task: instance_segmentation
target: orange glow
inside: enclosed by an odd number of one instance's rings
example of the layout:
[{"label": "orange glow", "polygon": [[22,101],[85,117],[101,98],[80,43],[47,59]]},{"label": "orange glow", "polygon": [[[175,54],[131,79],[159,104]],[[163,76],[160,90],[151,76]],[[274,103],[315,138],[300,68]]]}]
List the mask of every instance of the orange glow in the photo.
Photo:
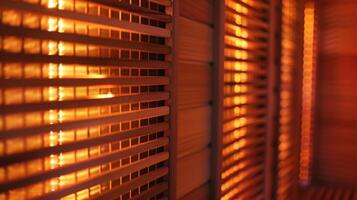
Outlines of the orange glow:
[{"label": "orange glow", "polygon": [[[259,117],[257,113],[261,112],[258,107],[263,105],[265,97],[258,84],[262,81],[259,76],[265,77],[265,63],[257,60],[258,54],[266,56],[268,49],[263,49],[255,42],[256,32],[251,29],[249,21],[251,19],[250,6],[260,9],[261,4],[257,4],[249,0],[242,1],[242,3],[232,0],[225,0],[226,9],[225,12],[226,23],[224,24],[226,33],[224,37],[224,41],[225,45],[224,54],[225,59],[224,64],[224,97],[223,101],[224,111],[223,117],[224,121],[223,126],[223,147],[221,151],[223,159],[221,177],[222,181],[221,190],[221,200],[230,199],[245,199],[244,194],[245,188],[251,184],[251,176],[256,173],[262,173],[263,167],[256,154],[263,154],[262,148],[252,148],[260,145],[264,134],[261,134],[256,126],[264,126],[265,120]],[[263,181],[257,179],[256,183]],[[255,159],[255,163],[250,162]]]},{"label": "orange glow", "polygon": [[[4,81],[17,79],[27,81],[34,79],[44,82],[45,86],[38,84],[34,86],[4,87],[0,88],[0,103],[2,107],[18,106],[28,106],[29,102],[38,105],[52,102],[56,108],[46,109],[33,109],[36,111],[18,111],[11,113],[0,113],[0,131],[17,131],[23,129],[35,129],[33,135],[4,139],[0,140],[0,156],[7,156],[32,150],[37,151],[102,136],[106,134],[113,134],[159,123],[160,117],[155,115],[141,118],[89,126],[78,126],[79,128],[51,128],[66,126],[62,124],[92,119],[97,119],[151,109],[161,106],[161,100],[141,101],[121,103],[110,101],[104,105],[96,105],[93,100],[108,99],[121,96],[144,95],[153,91],[162,92],[161,86],[153,86],[148,84],[85,84],[85,86],[75,83],[64,86],[51,83],[71,78],[77,80],[88,79],[89,83],[95,79],[121,78],[128,77],[139,78],[145,76],[164,76],[164,69],[150,68],[132,67],[93,63],[93,65],[43,62],[38,63],[19,60],[11,62],[0,60],[0,78]],[[10,182],[48,172],[83,161],[105,155],[165,136],[155,132],[149,132],[141,136],[147,139],[140,141],[141,137],[131,137],[125,140],[115,140],[102,144],[64,152],[49,153],[42,157],[31,160],[20,161],[14,164],[8,164],[0,168],[0,184]],[[121,48],[113,46],[92,45],[84,43],[66,42],[58,40],[50,40],[45,37],[38,39],[24,37],[0,36],[0,51],[6,53],[19,53],[41,57],[69,56],[74,60],[78,57],[103,58],[131,59],[139,60],[141,51],[135,49]],[[22,28],[51,32],[72,34],[121,40],[124,29],[117,27],[107,26],[40,14],[36,12],[11,10],[1,6],[0,15],[1,24]],[[64,188],[100,175],[145,158],[140,152],[152,157],[153,151],[158,151],[157,147],[133,154],[125,158],[117,158],[110,161],[75,171],[58,175],[46,176],[43,180],[24,186],[16,186],[10,191],[0,194],[0,199],[33,199],[52,192],[56,192]],[[124,10],[90,2],[77,0],[26,0],[19,2],[26,4],[30,3],[34,6],[77,12],[98,17],[103,13],[117,13],[120,17]],[[125,179],[121,177],[109,180],[69,194],[61,199],[87,199],[95,196],[134,178],[129,174]],[[141,33],[126,31],[129,39],[134,35],[140,39]],[[90,106],[74,106],[82,102],[91,102]],[[51,127],[42,132],[36,132],[36,128]],[[76,102],[72,105],[62,108],[62,103],[68,105],[68,101]],[[130,57],[122,58],[124,50]],[[132,15],[139,17],[135,14],[128,14],[130,22]],[[144,187],[148,187],[149,183],[143,182]],[[150,166],[144,166],[143,170],[148,170]],[[124,194],[118,194],[118,198],[123,198]],[[144,34],[148,39],[151,35]],[[138,56],[133,58],[134,53]]]},{"label": "orange glow", "polygon": [[305,4],[304,15],[304,45],[303,70],[302,103],[302,113],[301,136],[300,171],[299,175],[300,183],[304,185],[309,184],[310,180],[310,173],[312,149],[313,127],[313,113],[314,97],[315,89],[314,91],[315,79],[315,57],[314,52],[315,12],[314,5],[311,1]]}]

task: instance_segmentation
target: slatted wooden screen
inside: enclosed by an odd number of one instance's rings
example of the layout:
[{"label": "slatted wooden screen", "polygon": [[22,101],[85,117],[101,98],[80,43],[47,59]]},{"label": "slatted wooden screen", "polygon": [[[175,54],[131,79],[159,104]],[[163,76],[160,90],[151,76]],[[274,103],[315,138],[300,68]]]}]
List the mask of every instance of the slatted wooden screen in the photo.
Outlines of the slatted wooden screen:
[{"label": "slatted wooden screen", "polygon": [[170,72],[171,0],[109,0],[105,1],[93,0],[25,0],[21,1],[7,0],[0,2],[0,78],[0,199],[140,199],[161,198],[167,196],[168,153],[169,135],[169,94]]},{"label": "slatted wooden screen", "polygon": [[294,199],[297,187],[298,159],[300,120],[301,100],[301,92],[297,92],[301,89],[301,82],[302,58],[301,54],[302,40],[302,27],[300,21],[302,14],[303,1],[289,0],[281,0],[281,17],[280,62],[280,92],[279,121],[279,132],[277,149],[277,153],[276,188],[276,199]]},{"label": "slatted wooden screen", "polygon": [[302,99],[301,134],[300,157],[300,164],[299,179],[301,184],[306,185],[310,184],[311,180],[311,166],[313,151],[314,108],[315,100],[315,92],[316,62],[315,52],[316,42],[315,6],[315,1],[311,0],[305,1],[304,9],[304,13],[303,58],[303,64],[302,87]]},{"label": "slatted wooden screen", "polygon": [[265,150],[266,146],[268,125],[267,120],[268,110],[267,106],[268,98],[268,64],[270,24],[270,1],[260,0],[251,1],[237,0],[226,0],[224,11],[224,27],[225,31],[224,36],[224,94],[223,105],[224,103],[222,146],[221,199],[258,199],[263,198],[264,182],[264,169],[266,154]]}]

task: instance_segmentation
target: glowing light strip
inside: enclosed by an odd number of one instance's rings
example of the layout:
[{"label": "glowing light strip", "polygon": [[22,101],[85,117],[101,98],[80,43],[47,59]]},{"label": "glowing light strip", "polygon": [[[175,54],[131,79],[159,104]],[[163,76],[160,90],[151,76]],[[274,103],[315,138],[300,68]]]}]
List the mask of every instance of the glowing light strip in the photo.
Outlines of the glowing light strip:
[{"label": "glowing light strip", "polygon": [[313,135],[312,131],[313,117],[314,89],[315,72],[314,59],[314,35],[315,13],[314,5],[311,1],[305,4],[304,15],[304,44],[303,67],[302,94],[302,113],[301,136],[300,161],[300,165],[299,180],[302,185],[306,185],[310,183],[310,175],[312,148],[312,141]]}]

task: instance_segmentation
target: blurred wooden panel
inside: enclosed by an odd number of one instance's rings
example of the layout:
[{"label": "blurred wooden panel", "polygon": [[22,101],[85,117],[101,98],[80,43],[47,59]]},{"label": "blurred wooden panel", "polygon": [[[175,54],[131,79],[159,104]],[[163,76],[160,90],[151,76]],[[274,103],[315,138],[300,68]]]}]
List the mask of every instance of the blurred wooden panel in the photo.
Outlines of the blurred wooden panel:
[{"label": "blurred wooden panel", "polygon": [[213,4],[212,0],[194,0],[196,1],[190,0],[181,0],[179,4],[180,8],[180,15],[189,19],[190,19],[207,24],[212,24],[213,22],[212,4]]},{"label": "blurred wooden panel", "polygon": [[178,151],[178,157],[182,157],[193,153],[203,149],[208,145],[210,141],[211,119],[211,106],[201,106],[203,107],[192,108],[178,111]]},{"label": "blurred wooden panel", "polygon": [[179,17],[178,22],[178,26],[180,27],[179,31],[178,42],[177,44],[179,49],[178,54],[178,58],[186,60],[197,61],[208,62],[206,63],[212,62],[212,51],[213,53],[212,36],[213,32],[212,28],[207,25],[183,17]]},{"label": "blurred wooden panel", "polygon": [[182,158],[178,160],[177,167],[177,183],[176,187],[177,193],[177,199],[178,199],[200,187],[202,185],[208,182],[210,174],[210,150],[211,149],[207,148],[201,151]]},{"label": "blurred wooden panel", "polygon": [[209,64],[193,62],[179,62],[178,75],[178,100],[179,108],[190,107],[199,105],[208,104],[211,100],[212,76],[211,68]]},{"label": "blurred wooden panel", "polygon": [[320,2],[319,31],[319,41],[317,85],[316,122],[314,150],[313,177],[315,181],[337,186],[357,189],[357,106],[357,28],[356,24],[357,18],[357,1],[353,0],[323,0]]},{"label": "blurred wooden panel", "polygon": [[210,196],[210,185],[208,184],[206,184],[202,186],[181,198],[181,200],[206,200],[210,199],[209,194]]}]

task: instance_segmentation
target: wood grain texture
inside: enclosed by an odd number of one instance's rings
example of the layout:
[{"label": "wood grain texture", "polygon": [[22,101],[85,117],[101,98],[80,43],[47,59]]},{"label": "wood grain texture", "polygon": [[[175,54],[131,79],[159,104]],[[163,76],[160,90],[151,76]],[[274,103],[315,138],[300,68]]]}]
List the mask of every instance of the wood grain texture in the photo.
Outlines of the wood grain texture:
[{"label": "wood grain texture", "polygon": [[210,140],[210,135],[211,131],[210,127],[211,121],[211,106],[203,106],[201,107],[193,108],[182,110],[178,113],[178,133],[179,131],[178,140],[178,157],[183,157],[203,149],[209,144]]},{"label": "wood grain texture", "polygon": [[211,97],[212,87],[212,70],[209,64],[181,61],[183,62],[179,62],[178,77],[178,104],[179,108],[185,108],[200,105],[207,105],[211,101],[212,95]]},{"label": "wood grain texture", "polygon": [[357,93],[357,52],[356,48],[357,42],[357,28],[356,24],[357,16],[357,2],[352,0],[324,0],[320,2],[319,31],[319,41],[317,85],[316,123],[314,149],[313,178],[315,181],[338,186],[357,189],[357,119],[357,107],[356,103]]},{"label": "wood grain texture", "polygon": [[210,150],[211,149],[207,148],[203,150],[185,157],[178,160],[177,167],[177,174],[178,172],[177,181],[177,199],[178,199],[191,192],[198,188],[209,180],[210,172]]},{"label": "wood grain texture", "polygon": [[179,50],[178,55],[180,59],[192,61],[196,61],[207,62],[207,63],[212,62],[212,54],[213,49],[212,42],[212,36],[213,32],[212,28],[207,25],[188,19],[184,17],[179,17],[178,22],[179,27],[180,25],[180,34],[178,40],[178,46]]},{"label": "wood grain texture", "polygon": [[210,199],[209,192],[210,194],[210,189],[209,184],[206,184],[202,186],[188,194],[181,198],[180,200],[206,200]]},{"label": "wood grain texture", "polygon": [[177,173],[176,198],[193,199],[207,199],[201,189],[197,189],[205,184],[209,185],[208,181],[210,178],[210,151],[208,146],[210,142],[211,134],[211,118],[212,82],[213,40],[212,17],[212,9],[211,0],[199,0],[195,1],[183,0],[179,2],[179,15],[181,16],[176,19],[178,28],[178,33],[176,54],[178,59],[177,72],[177,119]]},{"label": "wood grain texture", "polygon": [[180,5],[180,12],[181,16],[206,24],[211,25],[213,22],[212,4],[213,4],[212,0],[194,0],[196,1],[190,0],[181,0]]}]

